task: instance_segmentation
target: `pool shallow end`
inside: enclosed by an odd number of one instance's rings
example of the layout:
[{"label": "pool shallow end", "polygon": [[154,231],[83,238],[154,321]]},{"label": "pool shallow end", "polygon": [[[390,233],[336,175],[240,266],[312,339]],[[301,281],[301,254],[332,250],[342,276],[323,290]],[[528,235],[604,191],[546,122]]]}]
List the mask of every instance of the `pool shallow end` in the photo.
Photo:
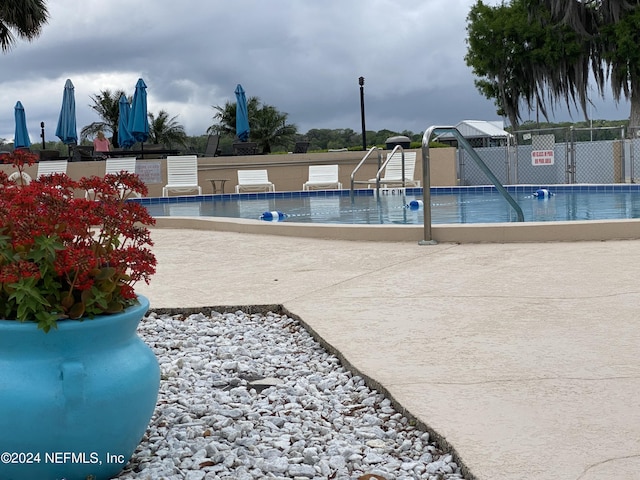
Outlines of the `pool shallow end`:
[{"label": "pool shallow end", "polygon": [[[621,219],[617,220],[592,220],[586,221],[464,224],[441,224],[432,226],[432,239],[440,243],[499,243],[620,240],[640,239],[640,219]],[[257,220],[217,217],[156,217],[156,228],[166,228],[223,231],[254,234],[263,234],[323,239],[362,241],[412,241],[417,242],[423,239],[424,230],[422,225],[315,224],[286,222],[266,222]]]}]

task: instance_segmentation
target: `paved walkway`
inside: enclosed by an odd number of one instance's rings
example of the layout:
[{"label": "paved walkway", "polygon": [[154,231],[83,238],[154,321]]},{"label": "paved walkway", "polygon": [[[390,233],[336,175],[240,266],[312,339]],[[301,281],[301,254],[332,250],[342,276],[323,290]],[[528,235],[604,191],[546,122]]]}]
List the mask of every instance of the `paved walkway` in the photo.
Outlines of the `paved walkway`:
[{"label": "paved walkway", "polygon": [[150,286],[137,288],[151,299],[152,308],[228,305],[280,304],[297,315],[357,369],[381,384],[395,400],[449,442],[473,475],[482,480],[568,480],[640,479],[640,241],[516,244],[443,244],[419,247],[416,243],[350,242],[219,232],[153,229],[159,266]]}]

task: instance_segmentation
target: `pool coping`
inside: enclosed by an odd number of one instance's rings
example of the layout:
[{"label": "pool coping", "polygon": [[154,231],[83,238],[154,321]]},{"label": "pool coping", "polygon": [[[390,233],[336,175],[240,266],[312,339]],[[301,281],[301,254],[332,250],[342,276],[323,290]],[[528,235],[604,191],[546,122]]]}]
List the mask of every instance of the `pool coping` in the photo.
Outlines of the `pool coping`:
[{"label": "pool coping", "polygon": [[[431,229],[431,240],[441,243],[498,243],[623,240],[640,239],[640,219],[623,219],[598,221],[542,222],[470,224],[434,224]],[[156,228],[186,229],[288,236],[307,238],[358,241],[418,242],[425,239],[423,225],[315,224],[288,222],[266,222],[257,220],[216,217],[156,217]]]}]

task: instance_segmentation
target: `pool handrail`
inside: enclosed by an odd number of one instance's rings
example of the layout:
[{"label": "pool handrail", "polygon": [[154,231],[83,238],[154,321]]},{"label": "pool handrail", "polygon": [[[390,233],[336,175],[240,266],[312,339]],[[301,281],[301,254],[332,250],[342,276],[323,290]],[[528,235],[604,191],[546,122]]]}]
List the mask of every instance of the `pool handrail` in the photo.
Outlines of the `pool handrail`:
[{"label": "pool handrail", "polygon": [[[381,166],[382,162],[381,148],[375,146],[371,147],[365,155],[352,172],[350,178],[350,196],[353,200],[354,188],[355,183],[364,183],[366,182],[360,181],[361,182],[355,181],[355,174],[374,151],[377,151],[378,169],[379,171]],[[379,190],[379,178],[376,186]]]},{"label": "pool handrail", "polygon": [[[402,182],[402,186],[404,189],[406,180],[405,169],[405,155],[403,147],[400,145],[396,145],[393,149],[387,156],[386,160],[384,162],[380,167],[380,164],[376,176],[376,186],[377,190],[379,190],[380,178],[387,165],[397,151],[400,150],[401,154],[401,164]],[[375,192],[378,194],[380,191]]]},{"label": "pool handrail", "polygon": [[494,185],[516,212],[518,222],[524,222],[524,215],[521,208],[477,153],[468,141],[462,135],[456,127],[452,126],[431,126],[425,130],[422,140],[423,174],[423,239],[418,243],[421,245],[431,245],[436,243],[432,238],[431,226],[430,171],[429,142],[433,133],[451,133],[456,139],[459,145],[465,149],[483,172],[484,172]]}]

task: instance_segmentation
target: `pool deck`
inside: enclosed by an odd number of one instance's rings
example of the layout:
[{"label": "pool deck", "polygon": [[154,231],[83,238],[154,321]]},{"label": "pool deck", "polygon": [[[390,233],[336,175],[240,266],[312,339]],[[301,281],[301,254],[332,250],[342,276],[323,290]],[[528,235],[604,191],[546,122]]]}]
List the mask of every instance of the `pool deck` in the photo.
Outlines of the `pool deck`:
[{"label": "pool deck", "polygon": [[398,403],[451,446],[467,468],[471,478],[486,480],[565,480],[640,479],[640,288],[638,280],[640,240],[528,243],[442,244],[421,246],[414,242],[359,242],[218,231],[155,228],[152,232],[159,264],[150,286],[141,285],[136,289],[149,297],[153,309],[278,304],[299,318],[351,366],[378,384]]}]

